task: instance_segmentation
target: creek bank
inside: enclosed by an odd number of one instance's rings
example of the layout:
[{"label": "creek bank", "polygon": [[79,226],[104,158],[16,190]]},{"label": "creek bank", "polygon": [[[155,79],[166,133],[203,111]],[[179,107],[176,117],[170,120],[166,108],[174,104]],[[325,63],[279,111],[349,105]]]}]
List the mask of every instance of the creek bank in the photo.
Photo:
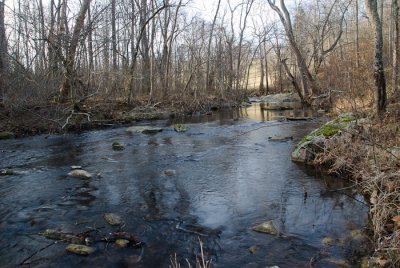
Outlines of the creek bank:
[{"label": "creek bank", "polygon": [[[77,132],[94,129],[99,129],[129,125],[145,120],[160,120],[172,118],[183,115],[210,115],[216,110],[236,108],[240,107],[245,108],[256,102],[262,103],[265,110],[290,110],[303,107],[297,94],[287,93],[281,93],[258,97],[245,97],[247,101],[220,99],[210,97],[195,103],[186,103],[169,101],[152,104],[145,102],[137,102],[130,105],[123,102],[115,102],[87,100],[79,103],[70,103],[62,104],[52,103],[44,105],[37,105],[33,106],[12,108],[0,107],[0,139],[19,137],[41,134],[52,133]],[[187,129],[183,126],[178,125],[174,127],[177,132],[185,132]]]},{"label": "creek bank", "polygon": [[123,126],[145,120],[160,120],[167,119],[182,115],[211,114],[211,111],[229,108],[238,107],[240,102],[234,100],[220,99],[216,97],[211,97],[195,102],[185,103],[181,100],[177,101],[170,100],[149,105],[148,101],[137,101],[131,104],[119,101],[110,102],[107,100],[101,101],[88,99],[78,103],[67,103],[63,104],[53,103],[20,107],[0,107],[0,139],[52,133],[76,132],[94,129],[99,129]]},{"label": "creek bank", "polygon": [[[351,242],[355,246],[351,248],[359,248],[351,254],[358,256],[373,255],[363,259],[367,267],[397,266],[400,261],[398,250],[400,246],[400,213],[398,209],[400,205],[400,150],[398,146],[400,139],[400,125],[397,112],[388,112],[384,119],[366,117],[349,113],[340,115],[304,137],[292,152],[292,161],[327,168],[327,172],[348,178],[354,182],[354,191],[364,196],[368,202],[370,218],[369,239],[365,239],[365,232],[354,232]],[[371,247],[368,246],[368,241],[372,241]]]}]

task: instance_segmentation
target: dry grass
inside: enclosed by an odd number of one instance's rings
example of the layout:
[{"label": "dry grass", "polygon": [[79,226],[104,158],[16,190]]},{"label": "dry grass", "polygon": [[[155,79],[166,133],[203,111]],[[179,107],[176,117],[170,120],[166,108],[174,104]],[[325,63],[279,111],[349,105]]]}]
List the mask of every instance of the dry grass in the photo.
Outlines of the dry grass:
[{"label": "dry grass", "polygon": [[[196,268],[211,268],[212,266],[212,260],[206,260],[206,258],[204,254],[203,246],[203,242],[198,238],[201,254],[201,255],[196,257]],[[170,263],[169,267],[172,268],[180,268],[182,267],[178,260],[177,261],[177,256],[175,253],[173,257],[172,255],[170,258]],[[187,267],[190,268],[192,268],[192,266],[189,260],[185,259]]]},{"label": "dry grass", "polygon": [[359,121],[356,127],[332,139],[326,141],[326,150],[316,157],[315,164],[328,166],[331,173],[336,173],[350,177],[362,193],[370,199],[370,217],[375,245],[374,259],[379,267],[400,267],[400,162],[400,115],[396,112],[391,112],[382,120],[375,118],[363,119]]}]

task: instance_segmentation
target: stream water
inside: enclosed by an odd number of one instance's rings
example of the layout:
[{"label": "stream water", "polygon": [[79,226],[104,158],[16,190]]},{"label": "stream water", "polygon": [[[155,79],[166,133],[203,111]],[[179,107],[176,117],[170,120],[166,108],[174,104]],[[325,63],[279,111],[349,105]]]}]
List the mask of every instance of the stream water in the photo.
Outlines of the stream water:
[{"label": "stream water", "polygon": [[[0,142],[0,168],[13,168],[15,175],[0,177],[0,267],[15,267],[22,263],[34,267],[169,267],[171,255],[186,268],[186,259],[193,264],[200,253],[199,238],[204,244],[204,255],[218,267],[263,267],[276,265],[282,267],[328,267],[340,267],[329,259],[351,259],[351,252],[345,242],[352,231],[361,229],[367,224],[367,207],[362,204],[363,198],[354,194],[351,190],[333,191],[348,186],[342,180],[321,175],[313,169],[291,162],[290,157],[291,151],[302,136],[321,124],[320,120],[293,122],[279,122],[279,116],[311,116],[305,110],[270,112],[261,109],[259,103],[245,109],[216,112],[212,115],[140,123],[165,127],[162,132],[152,135],[127,133],[125,128],[92,131],[76,134],[37,136]],[[85,257],[65,252],[66,243],[60,242],[50,245],[53,241],[41,236],[39,232],[49,228],[77,234],[95,228],[95,236],[101,237],[120,228],[139,237],[145,244],[142,248],[117,248],[111,243],[98,242],[93,244],[97,252]],[[276,236],[255,232],[250,229],[254,224],[272,220],[282,235]],[[79,165],[96,176],[87,180],[67,176],[71,165]],[[125,222],[121,228],[107,225],[102,216],[109,212],[119,214]],[[175,122],[187,123],[188,132],[176,133],[170,125]],[[126,145],[124,151],[113,151],[111,145],[116,140]],[[267,139],[278,135],[294,137],[282,142],[274,142]],[[328,245],[321,242],[326,236],[336,241]],[[175,170],[171,177],[162,172],[168,169]]]}]

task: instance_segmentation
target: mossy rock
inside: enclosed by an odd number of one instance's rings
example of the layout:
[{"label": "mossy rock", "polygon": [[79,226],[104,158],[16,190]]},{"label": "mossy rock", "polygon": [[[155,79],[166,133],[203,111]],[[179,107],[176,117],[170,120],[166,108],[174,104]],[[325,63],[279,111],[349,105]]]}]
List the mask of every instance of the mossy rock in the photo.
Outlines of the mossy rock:
[{"label": "mossy rock", "polygon": [[124,145],[119,142],[113,142],[112,145],[113,150],[118,150],[116,151],[124,150]]},{"label": "mossy rock", "polygon": [[325,144],[325,140],[334,137],[338,135],[343,131],[351,128],[355,126],[355,121],[356,119],[353,114],[349,113],[345,113],[330,121],[325,124],[319,128],[313,131],[309,134],[303,137],[299,143],[296,147],[292,154],[292,160],[296,162],[301,162],[309,164],[313,161],[316,155],[324,150]]},{"label": "mossy rock", "polygon": [[0,132],[0,140],[11,139],[15,137],[15,134],[13,132],[3,131],[4,132]]},{"label": "mossy rock", "polygon": [[185,132],[187,131],[187,127],[183,124],[175,124],[174,126],[174,130],[177,132]]}]

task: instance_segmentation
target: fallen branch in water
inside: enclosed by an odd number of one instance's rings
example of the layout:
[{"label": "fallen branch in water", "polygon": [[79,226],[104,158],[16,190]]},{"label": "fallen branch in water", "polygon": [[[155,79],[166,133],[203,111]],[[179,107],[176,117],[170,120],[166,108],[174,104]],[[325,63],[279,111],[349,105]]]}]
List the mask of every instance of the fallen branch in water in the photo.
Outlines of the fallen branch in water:
[{"label": "fallen branch in water", "polygon": [[24,265],[28,265],[30,264],[26,262],[31,259],[33,257],[39,253],[52,246],[56,244],[62,240],[58,240],[60,241],[55,241],[50,244],[49,244],[35,252],[25,259],[19,264],[20,266]]}]

